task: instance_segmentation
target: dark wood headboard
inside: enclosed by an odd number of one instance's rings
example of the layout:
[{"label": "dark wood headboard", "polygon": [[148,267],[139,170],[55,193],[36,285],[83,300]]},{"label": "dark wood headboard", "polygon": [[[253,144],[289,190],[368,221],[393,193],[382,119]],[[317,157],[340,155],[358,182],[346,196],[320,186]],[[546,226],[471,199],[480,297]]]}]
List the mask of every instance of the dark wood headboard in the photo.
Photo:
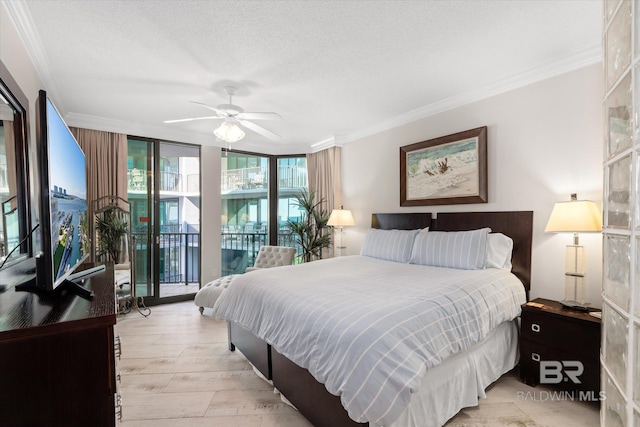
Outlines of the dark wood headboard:
[{"label": "dark wood headboard", "polygon": [[403,230],[409,230],[420,229],[432,226],[432,213],[374,213],[372,216],[371,228],[390,230],[394,229]]},{"label": "dark wood headboard", "polygon": [[372,214],[372,228],[389,229],[417,229],[429,226],[432,231],[460,231],[471,230],[490,226],[493,232],[500,232],[510,237],[514,243],[512,258],[512,272],[522,281],[528,296],[530,288],[531,276],[531,262],[533,223],[533,211],[504,211],[500,212],[470,212],[438,213],[434,220],[431,213],[408,213]]}]

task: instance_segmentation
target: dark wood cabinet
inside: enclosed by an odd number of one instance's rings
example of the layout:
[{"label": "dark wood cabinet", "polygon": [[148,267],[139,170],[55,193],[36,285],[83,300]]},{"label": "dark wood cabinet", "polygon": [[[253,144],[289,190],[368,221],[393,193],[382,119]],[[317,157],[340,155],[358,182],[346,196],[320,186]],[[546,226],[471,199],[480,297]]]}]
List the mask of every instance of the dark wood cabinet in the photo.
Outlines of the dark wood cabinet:
[{"label": "dark wood cabinet", "polygon": [[10,426],[114,426],[116,422],[115,407],[118,400],[115,368],[116,364],[114,326],[116,322],[116,306],[113,269],[109,265],[106,270],[85,280],[83,286],[95,292],[93,299],[87,300],[70,293],[66,294],[48,295],[17,291],[12,287],[0,296],[0,424]]},{"label": "dark wood cabinet", "polygon": [[[522,306],[520,346],[520,365],[521,379],[526,383],[533,386],[542,383],[568,390],[592,392],[597,396],[600,390],[600,365],[599,358],[601,334],[601,320],[587,313],[564,309],[559,302],[539,298]],[[541,362],[545,362],[544,367],[544,374],[541,379]],[[534,306],[539,303],[543,306]]]}]

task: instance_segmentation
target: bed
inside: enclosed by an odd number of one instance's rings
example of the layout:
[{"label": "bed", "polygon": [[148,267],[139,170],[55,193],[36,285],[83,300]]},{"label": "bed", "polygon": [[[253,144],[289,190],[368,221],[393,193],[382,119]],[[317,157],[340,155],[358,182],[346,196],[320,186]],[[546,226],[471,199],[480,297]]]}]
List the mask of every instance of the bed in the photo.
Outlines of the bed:
[{"label": "bed", "polygon": [[[213,312],[228,321],[230,351],[238,348],[260,373],[272,382],[285,398],[316,426],[351,426],[360,425],[398,427],[443,424],[463,407],[475,405],[487,386],[516,365],[517,359],[517,318],[520,306],[529,296],[531,258],[532,212],[482,212],[478,213],[439,213],[434,220],[429,213],[399,214],[373,214],[371,228],[383,230],[417,230],[429,227],[430,236],[436,236],[435,231],[479,230],[488,227],[511,238],[513,242],[511,274],[500,269],[455,269],[403,263],[369,256],[341,257],[300,266],[278,268],[241,277],[217,302]],[[418,280],[427,276],[435,285],[426,286]],[[358,300],[357,306],[348,306],[347,301]],[[426,236],[416,231],[411,236]],[[458,301],[448,308],[449,300]]]}]

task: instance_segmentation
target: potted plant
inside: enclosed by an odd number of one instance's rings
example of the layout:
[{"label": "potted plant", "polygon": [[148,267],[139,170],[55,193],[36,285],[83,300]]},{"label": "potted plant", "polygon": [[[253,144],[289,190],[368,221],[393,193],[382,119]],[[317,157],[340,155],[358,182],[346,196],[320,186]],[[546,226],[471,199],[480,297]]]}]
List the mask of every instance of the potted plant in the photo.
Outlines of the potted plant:
[{"label": "potted plant", "polygon": [[301,216],[297,220],[288,219],[287,224],[293,235],[295,241],[302,249],[302,253],[300,256],[303,262],[308,262],[313,260],[322,258],[322,250],[331,246],[331,235],[330,231],[332,227],[328,225],[329,214],[321,207],[325,199],[315,200],[315,194],[312,190],[311,192],[303,192],[295,196],[295,200],[292,204],[298,206],[301,212]]},{"label": "potted plant", "polygon": [[99,257],[106,257],[108,261],[112,261],[116,264],[124,262],[128,242],[125,241],[128,230],[128,222],[126,216],[123,211],[115,207],[110,207],[96,214],[95,219],[97,239],[96,254]]}]

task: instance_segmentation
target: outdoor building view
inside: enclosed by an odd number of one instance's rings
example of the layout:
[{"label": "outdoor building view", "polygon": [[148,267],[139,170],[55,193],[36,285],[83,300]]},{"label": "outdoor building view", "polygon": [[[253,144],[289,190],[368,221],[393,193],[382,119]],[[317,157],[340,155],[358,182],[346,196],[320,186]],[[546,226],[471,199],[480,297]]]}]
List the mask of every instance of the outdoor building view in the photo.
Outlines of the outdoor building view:
[{"label": "outdoor building view", "polygon": [[[200,286],[200,162],[199,147],[131,138],[128,142],[128,200],[131,205],[131,232],[136,238],[136,289],[139,296],[152,297],[164,297],[197,292]],[[301,214],[295,202],[295,196],[308,189],[306,160],[304,156],[275,158],[256,154],[224,152],[221,161],[221,276],[243,273],[247,267],[252,266],[260,247],[264,245],[296,246],[286,220],[296,220]],[[269,240],[269,226],[278,228],[273,242]],[[270,180],[270,165],[275,165],[277,179]],[[153,241],[158,243],[158,255],[153,253]],[[277,197],[277,203],[269,204],[270,197]],[[154,200],[159,208],[154,212]]]},{"label": "outdoor building view", "polygon": [[[164,297],[197,292],[200,284],[199,251],[200,221],[200,147],[161,142],[156,153],[153,142],[130,139],[128,145],[128,200],[131,205],[132,221],[131,230],[136,239],[136,279],[138,295]],[[158,243],[159,251],[156,258],[153,253],[153,241]],[[158,171],[154,175],[154,157],[158,156]],[[153,285],[156,273],[159,286],[159,295]],[[154,218],[154,199],[158,202],[157,218]],[[153,266],[157,262],[157,272]],[[158,227],[154,227],[157,221]]]},{"label": "outdoor building view", "polygon": [[[308,189],[307,176],[306,157],[283,157],[277,159],[277,182],[269,182],[270,158],[257,155],[225,152],[221,160],[222,230],[222,275],[243,273],[247,267],[252,266],[260,246],[265,245],[296,246],[286,223],[288,219],[296,219],[301,214],[294,202],[295,196]],[[277,194],[277,212],[269,212],[269,194]],[[269,242],[269,224],[278,228],[277,241]],[[276,215],[276,220],[270,220],[271,215]]]}]

